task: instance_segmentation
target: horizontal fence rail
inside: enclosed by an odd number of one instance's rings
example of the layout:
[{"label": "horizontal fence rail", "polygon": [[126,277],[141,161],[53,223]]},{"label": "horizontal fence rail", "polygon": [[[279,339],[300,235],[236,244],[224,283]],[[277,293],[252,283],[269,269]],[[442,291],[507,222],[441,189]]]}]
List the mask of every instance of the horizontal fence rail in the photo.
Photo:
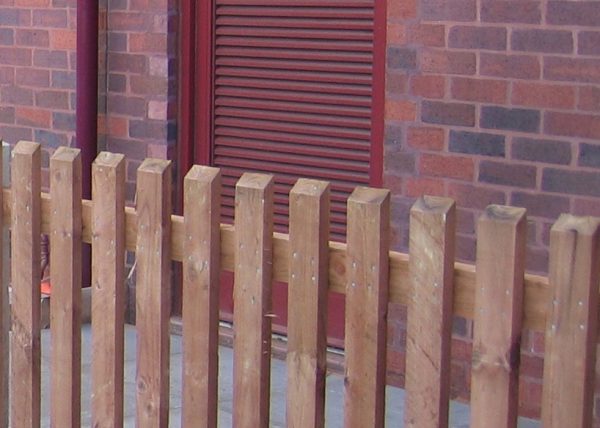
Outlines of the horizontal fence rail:
[{"label": "horizontal fence rail", "polygon": [[[454,262],[456,208],[452,199],[422,196],[413,206],[410,215],[409,255],[389,251],[390,195],[388,190],[358,187],[349,198],[347,244],[329,242],[329,183],[301,178],[290,193],[290,235],[273,233],[273,179],[270,175],[245,173],[235,187],[235,225],[219,224],[221,175],[217,168],[194,166],[184,179],[184,216],[172,215],[171,163],[149,158],[138,168],[136,208],[125,207],[125,158],[121,155],[100,153],[92,169],[93,201],[81,200],[81,163],[78,149],[59,148],[50,159],[50,194],[42,194],[40,145],[21,141],[12,151],[12,187],[0,193],[5,225],[12,229],[11,371],[1,363],[0,388],[6,392],[10,378],[11,407],[6,396],[0,405],[0,425],[6,427],[9,413],[12,427],[40,426],[40,234],[50,235],[51,255],[52,402],[50,408],[53,427],[76,427],[81,425],[81,242],[92,243],[92,425],[100,427],[123,426],[124,272],[125,250],[137,253],[136,309],[137,346],[136,413],[138,427],[167,427],[169,423],[169,328],[171,259],[183,262],[183,349],[182,426],[216,428],[218,420],[218,339],[219,275],[222,270],[234,271],[233,425],[237,428],[269,427],[272,299],[272,280],[288,282],[287,427],[325,427],[325,403],[327,290],[346,294],[345,332],[344,426],[349,427],[385,427],[386,320],[389,302],[407,305],[406,400],[405,427],[447,427],[450,393],[451,321],[454,314],[475,320],[472,368],[471,426],[516,426],[518,405],[519,346],[524,327],[546,332],[542,416],[545,427],[591,427],[598,328],[600,219],[562,215],[551,230],[549,278],[524,274],[527,214],[523,208],[489,206],[478,221],[476,265]],[[5,336],[10,326],[0,325]]]}]

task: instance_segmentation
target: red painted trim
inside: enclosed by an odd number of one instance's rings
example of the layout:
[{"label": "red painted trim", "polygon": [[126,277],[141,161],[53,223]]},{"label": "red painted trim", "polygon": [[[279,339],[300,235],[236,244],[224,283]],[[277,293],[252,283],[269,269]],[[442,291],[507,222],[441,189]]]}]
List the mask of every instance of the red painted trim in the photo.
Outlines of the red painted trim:
[{"label": "red painted trim", "polygon": [[[97,154],[98,86],[98,23],[99,15],[98,2],[93,0],[82,0],[78,2],[77,11],[76,58],[78,66],[76,72],[76,147],[81,150],[82,172],[82,196],[87,199],[91,199],[91,166]],[[85,243],[82,248],[82,283],[84,287],[91,286],[91,246]]]},{"label": "red painted trim", "polygon": [[187,172],[191,167],[193,162],[194,138],[194,129],[193,122],[195,106],[193,94],[195,83],[195,42],[194,38],[195,32],[195,19],[193,19],[195,12],[195,0],[182,0],[181,7],[180,33],[179,44],[180,53],[179,82],[179,121],[178,164],[179,162],[177,191],[178,201],[177,206],[182,211],[183,193],[183,180]]},{"label": "red painted trim", "polygon": [[374,11],[374,34],[373,67],[372,102],[371,113],[372,117],[371,136],[370,182],[372,186],[380,187],[383,185],[384,129],[385,99],[385,80],[386,58],[386,38],[387,20],[386,0],[375,0]]},{"label": "red painted trim", "polygon": [[197,84],[195,89],[196,99],[196,109],[194,113],[196,130],[195,135],[195,147],[194,159],[195,163],[206,165],[210,164],[211,160],[213,104],[213,44],[214,4],[212,0],[199,0],[196,12],[197,31],[196,36],[196,80]]},{"label": "red painted trim", "polygon": [[81,150],[82,166],[82,190],[84,198],[91,199],[91,165],[97,154],[98,78],[98,19],[99,13],[97,1],[83,0],[78,2],[77,13],[77,24],[76,53],[78,66],[76,73],[76,147]]}]

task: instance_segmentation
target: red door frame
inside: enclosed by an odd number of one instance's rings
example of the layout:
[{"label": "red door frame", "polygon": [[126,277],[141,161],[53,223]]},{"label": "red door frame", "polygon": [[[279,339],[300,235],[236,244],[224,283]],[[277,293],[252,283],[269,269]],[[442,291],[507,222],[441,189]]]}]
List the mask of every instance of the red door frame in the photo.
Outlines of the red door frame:
[{"label": "red door frame", "polygon": [[[214,0],[182,0],[181,6],[180,57],[179,79],[180,83],[179,126],[179,194],[181,192],[184,175],[193,164],[209,165],[211,161],[211,147],[213,90],[212,83],[214,70],[213,57]],[[383,152],[385,88],[386,44],[387,14],[386,9],[387,0],[374,0],[374,24],[371,123],[370,176],[370,186],[381,187],[383,183]],[[229,320],[232,308],[231,290],[222,286],[221,297],[222,318]],[[287,293],[284,287],[277,287],[284,292],[274,292],[274,306],[287,304]],[[343,310],[336,317],[335,330],[343,332]],[[343,305],[343,296],[333,296],[336,305]],[[329,344],[343,346],[343,339],[331,340]],[[231,283],[232,273],[224,273],[227,282]],[[282,320],[285,325],[285,313]]]}]

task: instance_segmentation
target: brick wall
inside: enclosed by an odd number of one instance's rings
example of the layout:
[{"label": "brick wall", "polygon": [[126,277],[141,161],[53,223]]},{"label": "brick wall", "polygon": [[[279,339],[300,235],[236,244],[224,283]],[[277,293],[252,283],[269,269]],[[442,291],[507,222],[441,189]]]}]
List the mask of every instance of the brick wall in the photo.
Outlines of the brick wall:
[{"label": "brick wall", "polygon": [[17,0],[1,0],[0,5],[0,138],[13,144],[19,140],[34,140],[44,144],[43,164],[48,165],[48,154],[60,145],[71,144],[74,136],[75,120],[73,112],[75,99],[75,58],[73,53],[75,48],[75,11],[72,0]]},{"label": "brick wall", "polygon": [[[148,156],[163,158],[174,158],[176,85],[175,78],[176,9],[173,1],[161,0],[108,0],[100,3],[99,72],[99,149],[125,153],[128,157],[128,198],[133,200],[135,171],[141,160]],[[63,145],[74,145],[75,132],[76,0],[0,0],[0,139],[13,144],[22,139],[43,143],[43,166],[48,166],[49,157],[56,147]]]},{"label": "brick wall", "polygon": [[[450,196],[457,201],[458,227],[457,256],[472,262],[475,252],[475,222],[482,209],[490,203],[507,204],[525,207],[529,211],[528,270],[545,273],[548,262],[549,228],[560,212],[600,215],[600,34],[600,1],[476,0],[388,0],[385,167],[385,185],[393,190],[393,217],[396,222],[395,247],[406,251],[408,239],[408,211],[415,198],[422,193]],[[530,333],[523,341],[521,397],[523,414],[534,417],[539,414],[543,360],[543,335]],[[468,398],[471,325],[464,320],[456,319],[455,329],[452,391],[456,397]],[[391,363],[400,368],[405,346],[401,340],[390,344]],[[392,314],[391,332],[402,337],[405,326],[401,309]]]}]

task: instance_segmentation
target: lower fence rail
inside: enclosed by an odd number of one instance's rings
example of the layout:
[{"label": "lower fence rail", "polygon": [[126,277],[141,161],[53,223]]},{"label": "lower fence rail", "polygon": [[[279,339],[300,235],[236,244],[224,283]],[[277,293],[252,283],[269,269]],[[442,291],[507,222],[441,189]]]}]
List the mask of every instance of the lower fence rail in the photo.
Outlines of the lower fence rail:
[{"label": "lower fence rail", "polygon": [[171,260],[183,262],[183,352],[182,427],[217,427],[219,275],[222,269],[235,271],[234,306],[233,423],[235,427],[269,427],[272,296],[273,279],[289,283],[286,425],[291,428],[325,427],[327,290],[346,294],[344,425],[348,427],[383,427],[385,423],[386,325],[388,305],[393,302],[408,306],[405,427],[448,427],[452,318],[455,314],[475,320],[472,365],[471,426],[516,426],[518,410],[519,345],[524,328],[546,331],[542,410],[544,427],[588,427],[592,424],[598,319],[599,219],[563,214],[551,229],[549,278],[525,275],[526,215],[525,209],[490,205],[478,221],[476,265],[455,264],[456,209],[452,199],[426,196],[417,200],[410,213],[409,255],[389,251],[390,195],[388,190],[358,187],[349,198],[347,244],[329,242],[329,183],[301,178],[290,193],[290,234],[273,233],[273,177],[246,172],[236,186],[234,226],[219,224],[221,175],[217,168],[194,166],[185,178],[184,216],[171,215],[171,164],[166,160],[147,159],[138,170],[136,208],[125,206],[125,158],[121,155],[101,152],[92,167],[93,201],[81,200],[81,159],[77,149],[59,148],[50,160],[50,194],[42,194],[40,145],[22,141],[12,150],[11,187],[0,193],[5,225],[11,229],[11,320],[0,323],[1,337],[10,337],[11,370],[6,363],[10,352],[4,352],[0,373],[0,426],[25,427],[40,427],[40,234],[49,234],[51,250],[52,426],[76,427],[81,425],[81,242],[92,243],[92,427],[123,426],[125,284],[124,271],[125,251],[135,251],[137,262],[136,309],[137,336],[136,423],[140,428],[169,426],[169,325]]}]

